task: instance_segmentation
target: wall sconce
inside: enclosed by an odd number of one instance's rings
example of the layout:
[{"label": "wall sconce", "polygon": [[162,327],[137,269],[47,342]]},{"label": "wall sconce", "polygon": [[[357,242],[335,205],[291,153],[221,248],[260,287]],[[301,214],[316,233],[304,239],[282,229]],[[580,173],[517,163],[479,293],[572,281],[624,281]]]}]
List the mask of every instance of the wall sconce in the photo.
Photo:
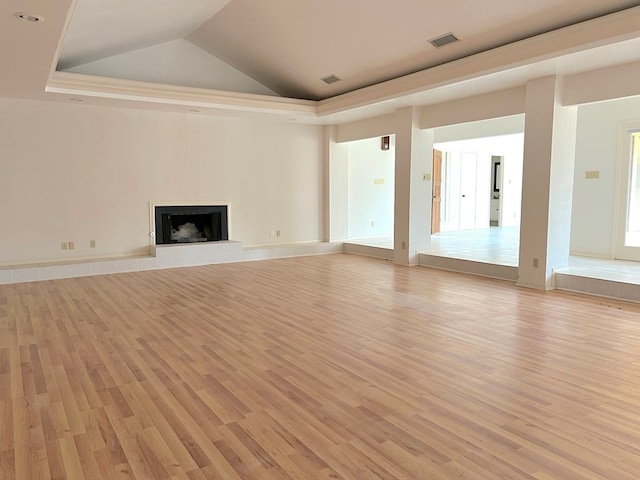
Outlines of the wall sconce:
[{"label": "wall sconce", "polygon": [[385,136],[381,137],[381,150],[385,151],[390,149],[390,136]]}]

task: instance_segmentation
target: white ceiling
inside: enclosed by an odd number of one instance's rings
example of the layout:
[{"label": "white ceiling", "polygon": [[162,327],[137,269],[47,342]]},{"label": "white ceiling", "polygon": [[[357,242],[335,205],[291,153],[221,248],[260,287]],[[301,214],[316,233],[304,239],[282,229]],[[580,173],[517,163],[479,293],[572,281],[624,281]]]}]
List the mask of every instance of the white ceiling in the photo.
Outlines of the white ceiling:
[{"label": "white ceiling", "polygon": [[[639,4],[637,0],[408,0],[264,0],[234,0],[186,38],[192,42],[284,96],[311,99],[322,99],[397,77],[554,29]],[[461,41],[436,49],[428,40],[453,32]],[[338,76],[343,81],[330,85],[324,84],[320,79],[331,74]]]},{"label": "white ceiling", "polygon": [[[416,105],[513,86],[540,75],[573,72],[640,60],[640,6],[640,0],[396,0],[129,0],[14,0],[0,4],[0,61],[5,75],[0,75],[0,96],[68,101],[69,96],[84,97],[87,103],[131,105],[132,99],[142,108],[185,109],[204,108],[240,111],[259,111],[304,120],[316,119],[316,123],[343,122],[410,104]],[[266,100],[240,93],[186,89],[165,85],[143,83],[54,72],[60,70],[177,39],[187,40],[286,98]],[[436,50],[428,41],[452,31],[461,41]],[[46,20],[36,25],[16,20],[15,13],[19,11],[40,15]],[[617,39],[612,21],[598,17],[614,12],[615,21],[630,19]],[[335,73],[342,81],[327,86],[320,78]],[[567,29],[554,29],[596,18]]]},{"label": "white ceiling", "polygon": [[96,60],[185,37],[192,33],[203,23],[219,12],[231,0],[108,0],[78,0],[65,37],[58,67],[62,70]]}]

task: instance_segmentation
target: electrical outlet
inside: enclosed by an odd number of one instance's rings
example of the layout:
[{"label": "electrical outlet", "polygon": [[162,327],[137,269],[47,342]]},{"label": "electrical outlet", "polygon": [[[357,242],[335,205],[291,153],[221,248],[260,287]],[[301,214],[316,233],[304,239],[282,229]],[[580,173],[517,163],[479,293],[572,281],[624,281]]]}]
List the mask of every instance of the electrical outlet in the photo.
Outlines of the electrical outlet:
[{"label": "electrical outlet", "polygon": [[536,256],[536,258],[533,258],[532,263],[532,265],[534,268],[538,268],[539,266],[539,260]]},{"label": "electrical outlet", "polygon": [[280,237],[281,232],[279,231],[281,230],[276,230],[276,237]]},{"label": "electrical outlet", "polygon": [[73,250],[75,247],[74,243],[75,242],[72,241],[68,242],[68,248],[69,250]]},{"label": "electrical outlet", "polygon": [[62,250],[66,250],[68,249],[68,245],[67,242],[62,242],[61,244],[61,248]]},{"label": "electrical outlet", "polygon": [[430,181],[431,179],[431,174],[428,173],[424,173],[423,176],[423,181]]},{"label": "electrical outlet", "polygon": [[406,248],[406,243],[407,242],[403,241],[402,240],[401,245],[402,250],[405,250]]},{"label": "electrical outlet", "polygon": [[94,240],[90,240],[90,248],[96,248],[96,241]]},{"label": "electrical outlet", "polygon": [[592,171],[585,171],[585,179],[599,179],[600,177],[600,171],[596,170]]}]

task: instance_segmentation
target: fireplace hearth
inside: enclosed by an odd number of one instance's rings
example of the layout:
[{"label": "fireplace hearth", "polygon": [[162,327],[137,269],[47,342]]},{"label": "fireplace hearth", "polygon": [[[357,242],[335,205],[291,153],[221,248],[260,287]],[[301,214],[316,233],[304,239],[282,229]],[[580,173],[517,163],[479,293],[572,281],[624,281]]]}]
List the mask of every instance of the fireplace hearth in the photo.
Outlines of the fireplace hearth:
[{"label": "fireplace hearth", "polygon": [[167,244],[207,242],[228,240],[227,205],[217,205],[215,206],[155,206],[155,236],[157,245]]}]

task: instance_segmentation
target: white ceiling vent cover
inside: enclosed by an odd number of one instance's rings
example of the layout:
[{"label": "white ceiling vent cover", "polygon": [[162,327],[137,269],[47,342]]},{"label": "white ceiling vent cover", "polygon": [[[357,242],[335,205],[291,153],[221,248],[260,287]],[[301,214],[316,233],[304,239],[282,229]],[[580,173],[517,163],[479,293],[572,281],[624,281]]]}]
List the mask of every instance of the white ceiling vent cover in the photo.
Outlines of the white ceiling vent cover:
[{"label": "white ceiling vent cover", "polygon": [[430,42],[434,47],[439,48],[451,43],[455,42],[459,40],[455,35],[451,33],[447,33],[447,34],[441,36],[430,40]]},{"label": "white ceiling vent cover", "polygon": [[330,75],[321,79],[323,81],[327,84],[331,84],[340,81],[341,79],[335,75],[331,74],[333,75]]}]

